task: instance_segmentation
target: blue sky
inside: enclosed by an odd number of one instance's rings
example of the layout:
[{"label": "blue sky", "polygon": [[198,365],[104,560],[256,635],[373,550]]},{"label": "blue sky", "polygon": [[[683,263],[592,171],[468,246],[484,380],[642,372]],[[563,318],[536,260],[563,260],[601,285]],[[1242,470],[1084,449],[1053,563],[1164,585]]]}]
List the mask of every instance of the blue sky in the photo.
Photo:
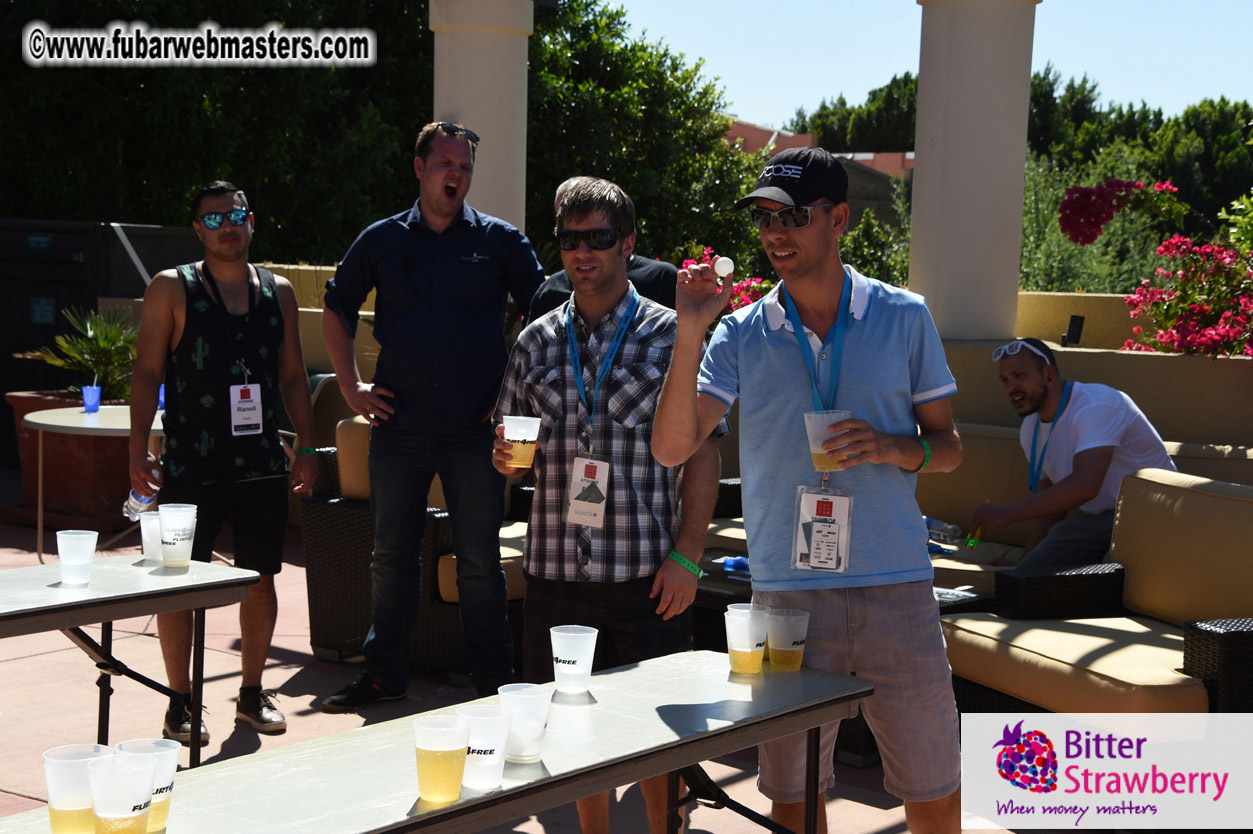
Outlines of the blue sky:
[{"label": "blue sky", "polygon": [[[832,100],[842,93],[850,104],[864,103],[868,91],[907,71],[917,74],[922,7],[910,0],[623,0],[634,34],[665,42],[674,51],[686,54],[689,64],[704,58],[703,75],[719,78],[732,112],[742,120],[779,128],[801,106],[812,112],[824,98]],[[1253,101],[1253,51],[1248,41],[1253,22],[1253,0],[1044,0],[1036,6],[1032,69],[1041,70],[1050,60],[1064,81],[1085,75],[1097,83],[1102,104],[1144,102],[1170,116],[1207,97]]]}]

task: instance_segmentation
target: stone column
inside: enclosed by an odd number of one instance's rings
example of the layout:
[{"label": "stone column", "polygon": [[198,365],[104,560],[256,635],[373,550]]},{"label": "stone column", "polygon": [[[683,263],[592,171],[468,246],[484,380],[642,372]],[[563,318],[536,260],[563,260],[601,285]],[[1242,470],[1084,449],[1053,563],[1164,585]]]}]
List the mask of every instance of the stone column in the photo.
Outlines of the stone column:
[{"label": "stone column", "polygon": [[473,181],[467,203],[524,229],[525,211],[528,39],[533,30],[533,0],[431,0],[429,24],[434,36],[434,120],[462,123],[480,136]]},{"label": "stone column", "polygon": [[909,288],[925,296],[942,337],[949,339],[1012,339],[1016,316],[1035,4],[1040,0],[918,0],[923,9],[918,91]]}]

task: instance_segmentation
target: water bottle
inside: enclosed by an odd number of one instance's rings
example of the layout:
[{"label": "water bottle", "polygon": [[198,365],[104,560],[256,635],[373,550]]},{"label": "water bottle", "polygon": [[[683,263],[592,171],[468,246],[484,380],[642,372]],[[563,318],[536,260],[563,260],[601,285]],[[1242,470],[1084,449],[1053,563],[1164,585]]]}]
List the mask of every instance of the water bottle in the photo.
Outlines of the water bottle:
[{"label": "water bottle", "polygon": [[940,543],[957,546],[964,541],[964,534],[960,526],[929,517],[924,517],[930,538]]},{"label": "water bottle", "polygon": [[128,498],[122,508],[122,512],[131,522],[138,522],[140,514],[153,509],[153,504],[155,500],[155,496],[142,496],[132,489],[129,494]]}]

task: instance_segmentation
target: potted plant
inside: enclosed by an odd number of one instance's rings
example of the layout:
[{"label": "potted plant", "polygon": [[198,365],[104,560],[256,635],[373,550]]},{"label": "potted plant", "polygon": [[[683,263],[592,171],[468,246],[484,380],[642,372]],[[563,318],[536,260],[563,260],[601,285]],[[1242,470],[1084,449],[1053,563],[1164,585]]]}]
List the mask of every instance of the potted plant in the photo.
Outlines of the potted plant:
[{"label": "potted plant", "polygon": [[[41,409],[81,407],[81,385],[99,384],[102,402],[124,403],[128,400],[138,332],[126,310],[88,311],[68,308],[61,311],[74,330],[55,337],[53,346],[13,354],[17,357],[37,360],[78,373],[80,383],[59,391],[23,391],[6,393],[6,400],[14,410],[22,474],[23,502],[30,509],[36,504],[39,433],[25,429],[22,421],[27,414]],[[119,510],[127,494],[129,481],[126,438],[44,433],[45,509],[50,513],[81,518],[116,516],[117,523],[125,522]],[[114,526],[106,522],[96,526]],[[57,523],[55,516],[48,523]]]}]

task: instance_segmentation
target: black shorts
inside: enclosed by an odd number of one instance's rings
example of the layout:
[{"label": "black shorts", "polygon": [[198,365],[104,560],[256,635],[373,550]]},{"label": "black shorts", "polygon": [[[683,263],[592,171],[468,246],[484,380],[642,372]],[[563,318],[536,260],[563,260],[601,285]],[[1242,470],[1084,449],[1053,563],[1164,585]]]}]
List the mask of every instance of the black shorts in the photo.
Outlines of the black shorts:
[{"label": "black shorts", "polygon": [[224,522],[230,522],[236,566],[267,575],[280,573],[289,512],[288,481],[285,475],[273,477],[205,485],[169,482],[158,492],[157,505],[179,503],[197,505],[197,513],[192,559],[203,562],[210,560],[214,544]]},{"label": "black shorts", "polygon": [[523,674],[527,682],[542,683],[554,680],[550,633],[550,627],[561,625],[581,625],[598,628],[593,672],[689,650],[692,646],[692,607],[668,621],[655,613],[660,601],[648,598],[655,578],[646,577],[625,582],[572,582],[540,579],[527,574],[524,608]]}]

